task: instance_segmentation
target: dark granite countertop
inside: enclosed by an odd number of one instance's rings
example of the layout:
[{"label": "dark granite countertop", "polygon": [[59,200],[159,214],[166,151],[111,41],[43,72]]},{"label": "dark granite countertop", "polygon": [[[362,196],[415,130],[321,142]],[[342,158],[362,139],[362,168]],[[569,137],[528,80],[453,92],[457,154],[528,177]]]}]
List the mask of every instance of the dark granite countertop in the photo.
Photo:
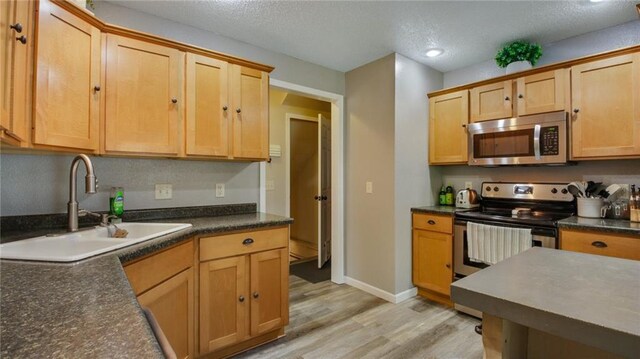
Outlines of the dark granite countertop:
[{"label": "dark granite countertop", "polygon": [[[289,225],[293,219],[264,213],[246,213],[242,214],[207,217],[162,219],[156,218],[148,221],[191,223],[192,227],[112,252],[70,264],[0,260],[0,338],[0,357],[39,357],[56,358],[69,357],[116,358],[121,357],[162,358],[163,354],[150,328],[127,279],[121,264],[149,254],[196,236],[266,227]],[[3,235],[3,241],[36,236],[51,232],[51,230],[37,230]]]},{"label": "dark granite countertop", "polygon": [[441,214],[453,214],[457,212],[465,211],[469,211],[470,209],[461,208],[457,208],[453,206],[442,206],[437,205],[433,206],[412,207],[411,210],[414,213],[418,213]]},{"label": "dark granite countertop", "polygon": [[544,248],[534,247],[529,250],[507,259],[455,282],[451,286],[451,298],[456,303],[545,332],[631,358],[640,353],[640,285],[640,262],[631,260]]},{"label": "dark granite countertop", "polygon": [[591,218],[586,218],[575,216],[558,221],[558,227],[561,228],[581,230],[597,231],[615,234],[619,234],[637,236],[640,240],[640,223],[634,222],[627,220]]}]

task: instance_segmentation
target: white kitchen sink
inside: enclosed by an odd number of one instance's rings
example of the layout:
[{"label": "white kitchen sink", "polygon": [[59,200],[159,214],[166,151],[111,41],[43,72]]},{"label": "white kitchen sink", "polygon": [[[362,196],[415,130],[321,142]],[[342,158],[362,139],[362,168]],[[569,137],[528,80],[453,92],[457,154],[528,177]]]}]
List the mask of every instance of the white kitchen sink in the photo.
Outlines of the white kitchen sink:
[{"label": "white kitchen sink", "polygon": [[32,260],[39,261],[68,262],[80,260],[100,254],[108,252],[191,227],[193,225],[186,223],[121,223],[116,226],[129,232],[126,238],[108,238],[106,227],[95,227],[94,229],[62,234],[54,236],[44,236],[21,240],[0,245],[0,258],[5,259]]}]

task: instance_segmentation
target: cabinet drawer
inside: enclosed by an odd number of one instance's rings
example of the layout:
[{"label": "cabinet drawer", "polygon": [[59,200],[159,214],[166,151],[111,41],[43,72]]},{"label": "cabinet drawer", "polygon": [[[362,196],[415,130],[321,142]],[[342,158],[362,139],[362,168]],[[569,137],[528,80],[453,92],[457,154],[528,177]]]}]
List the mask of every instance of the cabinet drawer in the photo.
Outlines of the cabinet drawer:
[{"label": "cabinet drawer", "polygon": [[259,231],[238,233],[234,234],[202,238],[200,240],[200,260],[202,261],[232,256],[241,255],[278,248],[287,247],[288,239],[288,232],[287,228],[272,229]]},{"label": "cabinet drawer", "polygon": [[585,253],[615,257],[636,260],[640,260],[640,238],[630,236],[614,235],[596,232],[573,231],[561,230],[560,249]]},{"label": "cabinet drawer", "polygon": [[193,265],[194,255],[194,242],[191,240],[188,242],[174,247],[159,253],[150,256],[138,261],[129,264],[125,264],[124,269],[129,281],[137,296],[167,279],[168,279]]},{"label": "cabinet drawer", "polygon": [[442,215],[427,214],[417,213],[413,213],[413,228],[452,234],[453,228],[453,220],[452,216]]}]

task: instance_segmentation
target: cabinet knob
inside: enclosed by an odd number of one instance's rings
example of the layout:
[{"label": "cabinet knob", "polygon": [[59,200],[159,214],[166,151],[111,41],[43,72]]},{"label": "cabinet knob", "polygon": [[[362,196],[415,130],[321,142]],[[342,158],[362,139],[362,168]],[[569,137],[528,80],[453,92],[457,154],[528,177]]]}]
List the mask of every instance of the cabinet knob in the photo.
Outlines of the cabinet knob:
[{"label": "cabinet knob", "polygon": [[506,96],[505,99],[505,101],[510,101],[510,100],[509,96]]},{"label": "cabinet knob", "polygon": [[95,92],[99,92],[101,89],[102,88],[98,85],[96,85],[95,87],[94,85],[94,90]]},{"label": "cabinet knob", "polygon": [[175,104],[178,102],[177,98],[172,98],[171,101],[174,105]]},{"label": "cabinet knob", "polygon": [[519,94],[518,97],[519,98],[521,99],[525,97],[521,94]]},{"label": "cabinet knob", "polygon": [[574,113],[578,113],[579,111],[578,107],[577,109],[576,107],[573,111]]},{"label": "cabinet knob", "polygon": [[228,106],[225,105],[222,107],[223,111],[227,111],[228,107]]},{"label": "cabinet knob", "polygon": [[27,39],[26,36],[23,35],[19,37],[16,37],[16,41],[18,41],[22,43],[22,44],[26,44],[27,43]]},{"label": "cabinet knob", "polygon": [[17,24],[10,25],[10,28],[17,32],[17,33],[21,33],[23,29],[22,25],[19,23],[15,23]]},{"label": "cabinet knob", "polygon": [[255,242],[254,241],[252,238],[249,238],[245,239],[242,243],[243,245],[247,245],[247,246]]},{"label": "cabinet knob", "polygon": [[466,124],[462,124],[462,127],[465,128],[468,126]]},{"label": "cabinet knob", "polygon": [[253,292],[253,298],[257,299],[258,297],[259,299],[259,294],[256,290],[256,292]]},{"label": "cabinet knob", "polygon": [[239,108],[237,108],[236,111],[238,114],[241,113],[241,109]]},{"label": "cabinet knob", "polygon": [[451,264],[449,263],[448,262],[445,266],[450,269],[451,268]]},{"label": "cabinet knob", "polygon": [[606,248],[607,246],[608,245],[604,242],[600,241],[594,241],[593,243],[592,241],[592,246],[599,248]]},{"label": "cabinet knob", "polygon": [[240,302],[244,302],[245,298],[245,297],[241,295],[241,297],[240,295],[238,299],[239,301]]}]

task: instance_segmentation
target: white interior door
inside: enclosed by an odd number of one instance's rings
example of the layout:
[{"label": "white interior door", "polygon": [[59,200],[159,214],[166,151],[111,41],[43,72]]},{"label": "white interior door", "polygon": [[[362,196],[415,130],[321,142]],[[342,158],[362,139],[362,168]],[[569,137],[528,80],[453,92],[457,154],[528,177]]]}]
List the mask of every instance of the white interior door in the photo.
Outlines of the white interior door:
[{"label": "white interior door", "polygon": [[318,203],[318,268],[320,268],[331,258],[331,161],[331,129],[329,120],[319,114],[318,119],[318,189],[319,196]]}]

